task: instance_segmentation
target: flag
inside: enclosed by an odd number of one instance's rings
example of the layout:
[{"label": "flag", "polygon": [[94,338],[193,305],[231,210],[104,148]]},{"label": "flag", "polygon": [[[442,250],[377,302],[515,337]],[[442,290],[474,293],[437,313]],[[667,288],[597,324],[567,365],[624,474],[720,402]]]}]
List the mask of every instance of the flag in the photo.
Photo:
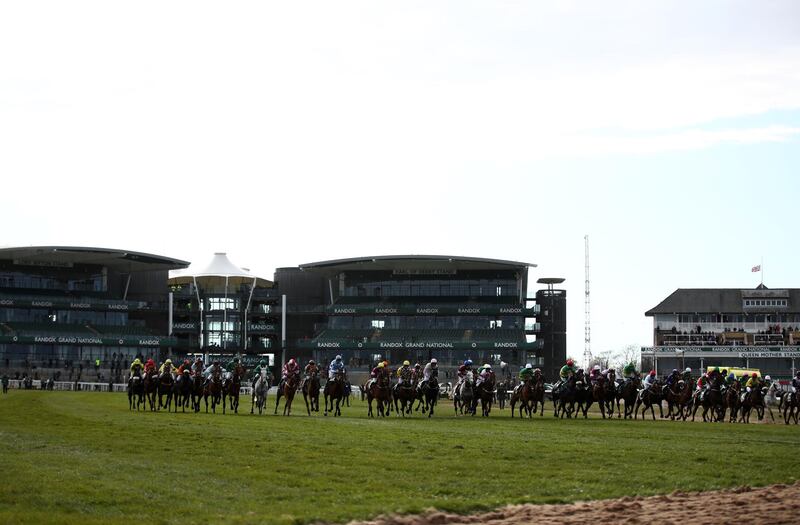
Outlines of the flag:
[{"label": "flag", "polygon": [[752,267],[751,272],[755,273],[756,272],[760,272],[761,270],[761,265],[757,265],[757,266]]}]

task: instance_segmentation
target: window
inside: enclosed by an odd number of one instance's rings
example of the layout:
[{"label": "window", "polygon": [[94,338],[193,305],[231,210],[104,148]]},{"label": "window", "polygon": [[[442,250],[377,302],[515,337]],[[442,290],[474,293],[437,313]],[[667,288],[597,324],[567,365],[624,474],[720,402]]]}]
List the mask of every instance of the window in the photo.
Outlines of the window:
[{"label": "window", "polygon": [[380,329],[384,328],[385,324],[385,320],[372,320],[371,323],[372,328],[376,328]]}]

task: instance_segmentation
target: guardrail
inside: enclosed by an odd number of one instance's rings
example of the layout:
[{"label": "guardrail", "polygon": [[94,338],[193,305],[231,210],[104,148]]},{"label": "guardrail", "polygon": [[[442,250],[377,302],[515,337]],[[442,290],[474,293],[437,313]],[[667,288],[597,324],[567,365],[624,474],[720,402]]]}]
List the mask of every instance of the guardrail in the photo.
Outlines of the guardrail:
[{"label": "guardrail", "polygon": [[[80,382],[54,381],[52,390],[65,391],[121,392],[127,392],[127,383],[116,383]],[[16,389],[24,389],[23,380],[9,379],[9,388]],[[42,380],[32,380],[31,383],[32,388],[29,390],[42,390]],[[252,387],[248,386],[240,386],[240,395],[252,395]],[[271,394],[277,393],[277,387],[272,387],[269,392]]]}]

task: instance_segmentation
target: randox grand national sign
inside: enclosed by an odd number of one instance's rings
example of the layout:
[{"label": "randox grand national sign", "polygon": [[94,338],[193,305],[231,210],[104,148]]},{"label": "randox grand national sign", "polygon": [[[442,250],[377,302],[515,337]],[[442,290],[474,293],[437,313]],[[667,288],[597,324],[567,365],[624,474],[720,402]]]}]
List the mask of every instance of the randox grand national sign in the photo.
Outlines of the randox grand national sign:
[{"label": "randox grand national sign", "polygon": [[333,341],[318,342],[310,341],[304,341],[297,344],[298,349],[350,349],[354,350],[405,349],[423,349],[490,350],[513,349],[535,350],[541,348],[541,341],[527,342],[465,342],[461,341],[447,342],[367,342]]},{"label": "randox grand national sign", "polygon": [[641,347],[642,354],[657,357],[678,356],[682,355],[686,357],[710,357],[714,356],[723,357],[756,358],[800,358],[800,347],[784,346],[658,346],[654,347]]},{"label": "randox grand national sign", "polygon": [[173,337],[162,337],[158,336],[136,337],[127,336],[117,337],[73,336],[56,336],[48,335],[32,336],[28,335],[12,336],[4,335],[0,337],[0,343],[21,344],[40,344],[73,345],[118,346],[161,347],[175,346],[177,343],[177,339]]}]

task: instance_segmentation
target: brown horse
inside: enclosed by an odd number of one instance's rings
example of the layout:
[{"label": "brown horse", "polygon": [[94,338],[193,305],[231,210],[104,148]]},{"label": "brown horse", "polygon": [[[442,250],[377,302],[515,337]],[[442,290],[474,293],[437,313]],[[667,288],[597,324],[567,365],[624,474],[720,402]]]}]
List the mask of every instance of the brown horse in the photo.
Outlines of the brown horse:
[{"label": "brown horse", "polygon": [[226,381],[223,387],[222,398],[223,414],[226,414],[226,398],[229,399],[231,411],[232,409],[236,415],[238,413],[239,401],[241,385],[241,376],[242,378],[246,370],[241,365],[237,365],[233,371],[231,379]]},{"label": "brown horse", "polygon": [[[326,417],[329,411],[333,412],[334,416],[341,416],[340,403],[345,397],[345,383],[344,374],[341,372],[336,372],[333,380],[327,381],[324,390],[324,399],[325,405],[324,414]],[[330,401],[330,409],[328,407]]]},{"label": "brown horse", "polygon": [[205,385],[203,391],[203,396],[205,404],[206,413],[208,413],[208,399],[210,395],[212,402],[211,404],[213,413],[215,413],[216,407],[221,401],[222,388],[222,384],[219,371],[213,372],[211,377]]},{"label": "brown horse", "polygon": [[366,389],[366,394],[368,405],[368,417],[374,417],[373,413],[372,402],[375,399],[379,416],[384,417],[389,415],[392,403],[392,395],[390,381],[388,374],[380,374],[376,380],[369,383]]},{"label": "brown horse", "polygon": [[[707,389],[704,394],[702,392],[695,396],[694,401],[694,406],[692,412],[692,421],[694,421],[697,410],[702,406],[703,410],[702,415],[704,421],[718,421],[723,407],[723,401],[721,391],[721,379],[715,378]],[[700,398],[702,394],[702,400]]]},{"label": "brown horse", "polygon": [[192,384],[191,399],[192,407],[195,413],[200,412],[200,400],[202,399],[204,391],[204,379],[201,373],[195,373],[192,378]]},{"label": "brown horse", "polygon": [[603,375],[599,375],[592,385],[592,398],[600,407],[602,418],[606,419],[606,412],[608,411],[610,418],[613,418],[613,403],[609,403],[607,393],[609,383]]},{"label": "brown horse", "polygon": [[312,411],[319,412],[320,383],[319,372],[315,371],[312,375],[305,380],[303,384],[302,391],[308,414],[310,416]]},{"label": "brown horse", "polygon": [[136,410],[145,409],[145,402],[143,380],[140,375],[135,375],[129,379],[127,392],[129,401],[129,410],[133,410],[135,408]]},{"label": "brown horse", "polygon": [[[758,419],[760,422],[764,417],[765,412],[768,408],[764,401],[763,389],[760,387],[753,388],[752,391],[747,394],[741,404],[741,411],[740,422],[749,423],[750,413],[755,408]],[[772,414],[771,409],[769,409],[771,416]],[[774,416],[772,416],[773,422],[774,420]]]},{"label": "brown horse", "polygon": [[495,379],[494,374],[490,374],[489,377],[482,381],[476,387],[475,407],[472,412],[476,411],[478,401],[480,401],[482,412],[482,417],[489,417],[494,397]]},{"label": "brown horse", "polygon": [[800,392],[791,392],[783,394],[781,401],[781,405],[778,410],[780,411],[782,406],[784,422],[788,425],[793,418],[796,425],[800,417]]},{"label": "brown horse", "polygon": [[690,405],[692,398],[692,383],[681,379],[665,387],[664,394],[664,398],[667,402],[668,406],[668,411],[665,417],[669,417],[672,420],[679,418],[685,420],[690,410]]},{"label": "brown horse", "polygon": [[422,409],[423,415],[427,411],[429,419],[433,414],[435,405],[437,404],[440,390],[437,377],[436,375],[432,375],[428,381],[423,381],[423,382],[420,388],[420,397],[425,401]]},{"label": "brown horse", "polygon": [[300,381],[300,372],[289,375],[283,382],[281,388],[278,389],[274,414],[277,414],[277,411],[281,397],[285,398],[283,414],[284,416],[291,415],[291,406]]},{"label": "brown horse", "polygon": [[[158,393],[158,409],[165,408],[170,411],[172,402],[174,381],[170,372],[163,372],[158,379],[158,385],[157,389]],[[164,401],[164,396],[166,396],[166,401]]]},{"label": "brown horse", "polygon": [[727,389],[723,397],[723,407],[720,416],[720,420],[725,420],[726,410],[730,410],[729,422],[733,423],[737,421],[737,415],[741,404],[740,397],[740,392],[741,386],[738,381],[734,381]]},{"label": "brown horse", "polygon": [[176,380],[173,386],[173,397],[175,405],[175,413],[180,405],[184,413],[189,404],[192,391],[192,381],[190,372],[187,368]]},{"label": "brown horse", "polygon": [[[619,419],[624,416],[625,420],[634,416],[634,405],[637,398],[639,388],[641,384],[641,379],[639,375],[637,375],[623,382],[621,386],[617,389],[616,400],[616,406]],[[620,408],[620,400],[624,401],[624,415]]]},{"label": "brown horse", "polygon": [[655,420],[655,413],[652,405],[657,405],[659,408],[661,418],[664,418],[662,403],[663,396],[661,392],[662,386],[663,386],[660,380],[656,379],[649,388],[646,388],[640,392],[636,399],[634,410],[634,419],[638,418],[638,411],[641,404],[642,408],[642,419],[644,420],[647,409],[650,409],[652,415],[652,419]]},{"label": "brown horse", "polygon": [[145,374],[143,385],[144,387],[144,394],[151,411],[155,411],[156,407],[158,384],[157,374],[154,369]]},{"label": "brown horse", "polygon": [[516,405],[519,402],[519,417],[522,418],[523,409],[525,410],[529,418],[536,413],[539,405],[541,405],[540,416],[543,416],[545,400],[545,391],[543,375],[539,371],[535,371],[533,377],[515,388],[511,395],[510,404],[513,419]]},{"label": "brown horse", "polygon": [[395,411],[398,416],[402,415],[404,417],[412,412],[414,402],[417,398],[417,391],[413,383],[409,381],[403,381],[403,382],[395,386],[393,393]]}]

